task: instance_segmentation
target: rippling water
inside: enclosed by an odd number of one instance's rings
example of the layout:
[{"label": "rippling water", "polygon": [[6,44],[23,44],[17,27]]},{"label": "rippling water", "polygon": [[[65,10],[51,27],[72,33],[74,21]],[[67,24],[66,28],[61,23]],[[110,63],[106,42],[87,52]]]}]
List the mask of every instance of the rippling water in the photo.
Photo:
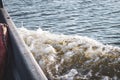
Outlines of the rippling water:
[{"label": "rippling water", "polygon": [[102,42],[102,43],[107,44],[115,45],[120,46],[120,4],[120,0],[6,0],[8,1],[4,1],[4,4],[14,21],[17,27],[21,27],[21,22],[23,21],[25,27],[27,27],[31,29],[35,29],[39,27],[40,27],[45,30],[48,30],[55,33],[61,34],[76,34],[90,37]]},{"label": "rippling water", "polygon": [[[16,25],[18,27],[24,26],[25,28],[22,28],[18,29],[19,32],[21,36],[41,67],[48,78],[52,80],[120,80],[120,48],[111,46],[104,44],[108,44],[116,46],[120,46],[120,0],[6,0],[8,1],[4,1],[4,4]],[[28,28],[33,30],[29,30],[25,29]],[[62,34],[68,34],[66,35],[60,35]],[[20,23],[23,22],[23,25]],[[48,31],[43,31],[43,30],[47,30]],[[36,30],[38,31],[33,31]],[[87,36],[89,37],[84,37]]]}]

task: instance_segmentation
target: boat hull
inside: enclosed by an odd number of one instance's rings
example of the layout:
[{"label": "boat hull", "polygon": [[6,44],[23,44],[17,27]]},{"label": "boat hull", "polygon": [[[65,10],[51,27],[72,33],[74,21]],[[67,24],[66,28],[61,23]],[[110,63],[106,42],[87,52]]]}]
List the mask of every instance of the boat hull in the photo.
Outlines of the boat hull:
[{"label": "boat hull", "polygon": [[0,23],[4,23],[8,25],[8,39],[7,54],[7,61],[6,65],[5,70],[4,80],[47,80],[47,79],[41,68],[39,66],[31,53],[27,48],[24,42],[21,38],[17,31],[16,27],[8,13],[5,8],[0,6],[1,7],[0,10]]}]

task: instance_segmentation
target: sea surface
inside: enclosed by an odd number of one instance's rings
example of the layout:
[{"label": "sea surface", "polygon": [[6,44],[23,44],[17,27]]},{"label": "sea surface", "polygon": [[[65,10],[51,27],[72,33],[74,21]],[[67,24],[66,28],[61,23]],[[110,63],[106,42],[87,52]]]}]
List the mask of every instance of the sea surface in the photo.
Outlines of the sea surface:
[{"label": "sea surface", "polygon": [[27,47],[31,52],[40,66],[44,72],[48,79],[53,80],[120,80],[120,15],[120,0],[8,0],[3,2],[5,6],[12,18],[22,39],[23,39],[26,44]]},{"label": "sea surface", "polygon": [[105,44],[120,46],[120,0],[8,0],[4,0],[4,4],[12,18],[17,27],[21,27],[22,25],[30,29],[36,29],[39,27],[43,29],[43,30],[47,30],[54,33],[59,34],[76,35],[87,36],[94,39],[99,41]]}]

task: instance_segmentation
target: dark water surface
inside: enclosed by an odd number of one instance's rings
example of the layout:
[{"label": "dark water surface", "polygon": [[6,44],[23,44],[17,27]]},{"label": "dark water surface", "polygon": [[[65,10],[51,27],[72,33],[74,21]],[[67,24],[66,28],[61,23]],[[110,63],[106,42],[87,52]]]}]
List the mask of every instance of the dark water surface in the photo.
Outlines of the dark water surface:
[{"label": "dark water surface", "polygon": [[120,46],[120,0],[4,0],[4,4],[16,25],[17,27],[21,27],[22,26],[21,22],[23,22],[25,27],[27,27],[33,29],[40,27],[45,30],[48,30],[55,33],[61,34],[76,34],[84,36],[87,36],[97,40],[105,44],[108,44]]}]

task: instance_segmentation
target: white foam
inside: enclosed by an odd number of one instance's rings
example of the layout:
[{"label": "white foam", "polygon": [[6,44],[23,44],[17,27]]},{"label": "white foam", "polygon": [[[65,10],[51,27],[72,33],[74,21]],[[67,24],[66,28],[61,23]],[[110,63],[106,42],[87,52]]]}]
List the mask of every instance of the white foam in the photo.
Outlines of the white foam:
[{"label": "white foam", "polygon": [[[28,30],[24,28],[19,28],[18,30],[21,36],[24,40],[26,44],[30,50],[33,54],[37,61],[44,71],[46,73],[52,78],[50,79],[59,79],[64,77],[65,78],[66,76],[66,80],[69,79],[69,80],[71,79],[72,80],[74,76],[78,73],[76,69],[72,69],[67,73],[63,75],[57,75],[58,72],[61,72],[59,71],[63,69],[60,67],[64,64],[65,65],[68,67],[69,67],[74,64],[73,60],[75,55],[83,55],[87,58],[95,58],[94,62],[96,62],[100,59],[99,56],[114,55],[116,56],[119,55],[120,49],[119,47],[115,47],[107,45],[103,45],[103,44],[97,41],[84,36],[72,35],[60,35],[51,33],[47,31],[43,31],[43,30],[39,28],[39,29],[35,31],[33,30]],[[102,78],[105,80],[109,78],[107,77]],[[92,62],[88,60],[86,63]],[[89,75],[92,75],[90,72]],[[66,67],[66,66],[62,66],[64,67],[63,68]],[[84,78],[86,77],[85,75]],[[56,75],[54,75],[55,73]],[[70,64],[67,64],[68,63]],[[55,77],[56,76],[58,77]]]}]

